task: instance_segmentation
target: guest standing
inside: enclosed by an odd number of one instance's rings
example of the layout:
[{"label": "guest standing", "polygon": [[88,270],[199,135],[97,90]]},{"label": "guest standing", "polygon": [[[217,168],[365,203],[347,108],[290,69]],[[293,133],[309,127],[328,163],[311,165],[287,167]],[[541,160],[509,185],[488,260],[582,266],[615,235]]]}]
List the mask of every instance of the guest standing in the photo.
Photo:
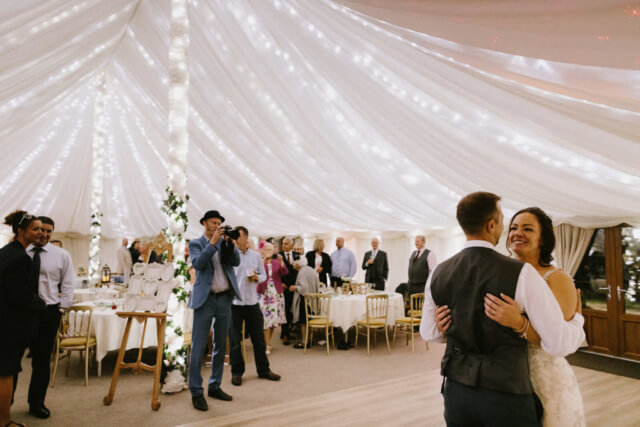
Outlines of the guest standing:
[{"label": "guest standing", "polygon": [[416,293],[421,293],[425,291],[425,285],[431,271],[433,271],[437,264],[437,260],[435,254],[425,247],[426,240],[424,235],[418,235],[415,239],[416,250],[410,255],[408,270],[408,297]]},{"label": "guest standing", "polygon": [[379,249],[379,240],[375,236],[371,241],[372,250],[366,252],[364,256],[362,267],[366,272],[365,275],[365,282],[374,284],[376,290],[383,291],[385,288],[385,283],[388,277],[389,270],[387,253]]},{"label": "guest standing", "polygon": [[266,345],[266,354],[271,355],[271,339],[274,328],[287,322],[286,318],[283,291],[282,276],[289,273],[280,254],[274,255],[274,248],[272,244],[265,242],[261,242],[261,253],[267,277],[265,281],[259,283],[257,291],[260,295],[259,302],[264,318],[264,334]]},{"label": "guest standing", "polygon": [[240,265],[239,251],[225,233],[221,225],[225,220],[216,209],[206,212],[200,222],[205,228],[203,236],[189,242],[189,251],[193,267],[196,271],[196,278],[188,306],[194,310],[192,337],[192,347],[189,374],[189,384],[194,408],[205,411],[209,408],[203,394],[201,367],[206,350],[210,332],[213,322],[213,346],[211,370],[208,387],[208,396],[225,401],[231,401],[232,397],[221,390],[220,386],[222,377],[227,337],[229,333],[231,318],[231,306],[233,297],[240,294],[233,267]]},{"label": "guest standing", "polygon": [[131,253],[132,264],[139,262],[140,254],[141,256],[140,249],[140,239],[136,238],[132,243],[129,249],[130,255]]},{"label": "guest standing", "polygon": [[128,242],[128,238],[123,238],[122,243],[119,247],[116,254],[117,258],[117,267],[116,271],[123,274],[124,283],[128,283],[131,272],[132,266],[132,259],[131,252],[127,248]]},{"label": "guest standing", "polygon": [[274,373],[270,369],[269,361],[266,355],[266,348],[263,330],[264,320],[258,302],[257,286],[259,281],[265,281],[267,277],[260,254],[248,247],[248,241],[249,233],[246,227],[240,226],[235,229],[240,233],[235,245],[239,248],[240,264],[234,269],[240,293],[234,297],[232,304],[232,323],[230,335],[230,359],[232,375],[231,383],[239,387],[242,383],[242,376],[245,371],[245,363],[243,359],[241,350],[242,340],[242,325],[244,321],[246,331],[251,339],[258,377],[274,381],[280,380],[280,376]]},{"label": "guest standing", "polygon": [[320,281],[326,285],[329,283],[327,278],[331,275],[332,267],[332,262],[330,256],[324,252],[324,241],[320,239],[315,239],[313,246],[313,250],[306,253],[307,264],[311,267],[318,273]]},{"label": "guest standing", "polygon": [[350,278],[351,279],[355,276],[357,269],[357,262],[354,253],[349,249],[344,246],[344,237],[336,237],[336,245],[337,249],[331,254],[331,260],[332,264],[331,269],[331,285],[335,288],[342,285],[342,277]]},{"label": "guest standing", "polygon": [[282,242],[282,250],[280,253],[288,270],[287,274],[282,276],[282,280],[284,287],[285,309],[287,321],[286,323],[281,325],[281,335],[280,337],[284,345],[288,345],[290,340],[290,325],[293,325],[291,308],[293,297],[293,293],[288,288],[296,283],[297,272],[293,267],[291,263],[301,257],[298,253],[293,251],[293,242],[290,238],[285,237]]},{"label": "guest standing", "polygon": [[42,224],[40,220],[24,211],[15,211],[5,217],[4,224],[11,226],[14,235],[12,241],[0,249],[0,326],[0,340],[2,347],[0,354],[0,426],[20,425],[10,420],[10,408],[18,374],[21,370],[21,359],[35,330],[36,320],[39,314],[44,310],[45,304],[38,296],[38,287],[39,257],[32,260],[24,249],[42,237]]},{"label": "guest standing", "polygon": [[71,258],[68,252],[54,245],[49,242],[55,226],[54,221],[50,218],[43,215],[38,218],[42,223],[43,233],[39,239],[27,248],[27,252],[34,260],[38,254],[40,262],[38,290],[39,296],[46,304],[46,310],[39,312],[36,321],[35,333],[29,345],[30,352],[32,356],[32,372],[28,396],[29,410],[30,414],[43,419],[49,418],[50,412],[44,403],[50,377],[50,362],[59,326],[62,312],[72,305],[73,291],[74,270]]}]

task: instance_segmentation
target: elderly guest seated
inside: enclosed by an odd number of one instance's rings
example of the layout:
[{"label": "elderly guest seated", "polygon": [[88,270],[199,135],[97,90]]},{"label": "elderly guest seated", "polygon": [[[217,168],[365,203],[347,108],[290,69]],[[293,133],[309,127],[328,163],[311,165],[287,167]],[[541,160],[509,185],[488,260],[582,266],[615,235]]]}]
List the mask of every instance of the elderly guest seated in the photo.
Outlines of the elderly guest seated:
[{"label": "elderly guest seated", "polygon": [[[299,323],[301,328],[302,340],[305,340],[306,326],[306,320],[304,296],[313,293],[318,293],[320,284],[318,273],[312,268],[308,266],[306,257],[301,257],[292,263],[293,267],[298,273],[296,280],[295,285],[290,286],[289,291],[294,292],[292,304],[293,323]],[[304,342],[299,342],[293,347],[299,349],[304,348]]]}]

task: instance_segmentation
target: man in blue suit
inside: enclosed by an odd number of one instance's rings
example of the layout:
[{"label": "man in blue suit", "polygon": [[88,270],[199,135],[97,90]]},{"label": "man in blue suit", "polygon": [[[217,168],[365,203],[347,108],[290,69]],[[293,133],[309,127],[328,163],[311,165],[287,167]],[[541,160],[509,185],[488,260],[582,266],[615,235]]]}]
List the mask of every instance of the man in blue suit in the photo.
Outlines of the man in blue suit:
[{"label": "man in blue suit", "polygon": [[224,228],[220,226],[225,220],[216,209],[206,212],[200,222],[204,227],[204,235],[189,242],[189,252],[192,265],[196,271],[196,278],[189,303],[194,312],[192,335],[192,348],[189,373],[189,384],[194,408],[204,411],[209,409],[203,394],[201,367],[206,350],[209,333],[213,323],[213,350],[211,372],[208,385],[208,396],[229,402],[233,398],[221,390],[220,386],[222,377],[226,343],[231,321],[231,305],[234,296],[239,294],[233,267],[241,263],[238,249],[224,232]]}]

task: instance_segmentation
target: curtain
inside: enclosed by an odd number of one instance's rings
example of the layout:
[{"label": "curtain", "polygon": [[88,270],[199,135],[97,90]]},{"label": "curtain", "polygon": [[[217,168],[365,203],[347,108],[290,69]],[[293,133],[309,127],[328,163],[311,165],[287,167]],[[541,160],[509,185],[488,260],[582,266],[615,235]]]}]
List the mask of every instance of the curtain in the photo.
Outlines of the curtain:
[{"label": "curtain", "polygon": [[581,228],[566,224],[562,224],[554,228],[556,237],[556,241],[555,256],[558,267],[571,276],[573,276],[577,271],[587,248],[596,229],[588,228]]}]

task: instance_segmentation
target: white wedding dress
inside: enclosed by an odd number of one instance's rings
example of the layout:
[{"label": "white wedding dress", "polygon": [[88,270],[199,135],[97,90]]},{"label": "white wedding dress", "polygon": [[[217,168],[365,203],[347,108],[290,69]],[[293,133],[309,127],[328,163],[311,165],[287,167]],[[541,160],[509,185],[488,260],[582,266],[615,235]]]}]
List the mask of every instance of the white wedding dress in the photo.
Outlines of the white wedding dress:
[{"label": "white wedding dress", "polygon": [[[583,403],[576,377],[572,369],[564,357],[551,356],[540,347],[528,344],[530,377],[535,392],[542,402],[543,410],[543,427],[576,427],[586,426]],[[544,275],[544,280],[548,282],[549,275],[558,270],[553,270]]]}]

